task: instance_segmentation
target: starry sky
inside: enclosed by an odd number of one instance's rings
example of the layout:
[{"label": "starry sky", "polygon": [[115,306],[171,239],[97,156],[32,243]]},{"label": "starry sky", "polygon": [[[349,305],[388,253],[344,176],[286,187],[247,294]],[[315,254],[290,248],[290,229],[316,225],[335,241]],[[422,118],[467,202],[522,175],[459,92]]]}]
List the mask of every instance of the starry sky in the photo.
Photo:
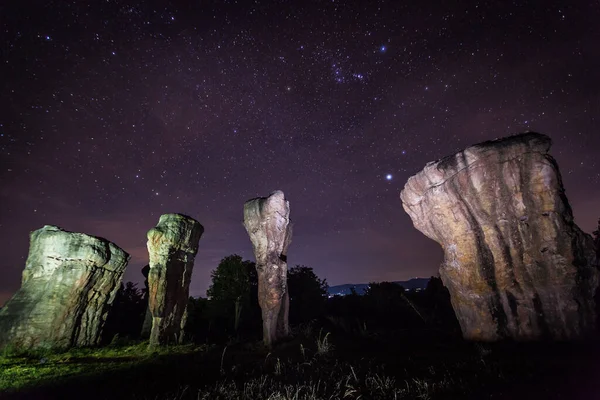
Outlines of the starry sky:
[{"label": "starry sky", "polygon": [[133,255],[124,279],[139,281],[147,256],[145,235],[163,213],[178,212],[193,216],[205,226],[195,266],[191,295],[203,295],[210,282],[210,272],[222,257],[236,253],[253,260],[251,244],[242,224],[244,201],[281,188],[290,202],[295,237],[289,250],[289,264],[306,264],[331,284],[407,279],[435,274],[443,256],[440,247],[416,230],[403,210],[398,196],[408,177],[422,169],[425,164],[478,142],[529,130],[549,134],[555,143],[552,152],[559,164],[578,225],[591,233],[600,214],[600,27],[599,1],[456,1],[430,2],[310,0],[260,1],[21,1],[2,1],[0,11],[0,304],[18,288],[28,249],[28,233],[47,224],[107,238]]}]

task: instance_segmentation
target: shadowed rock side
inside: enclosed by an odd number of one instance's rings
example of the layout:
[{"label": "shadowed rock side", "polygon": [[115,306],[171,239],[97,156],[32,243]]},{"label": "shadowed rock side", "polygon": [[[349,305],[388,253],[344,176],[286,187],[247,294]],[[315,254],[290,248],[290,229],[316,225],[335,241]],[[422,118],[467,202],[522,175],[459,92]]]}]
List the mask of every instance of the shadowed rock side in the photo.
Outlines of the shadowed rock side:
[{"label": "shadowed rock side", "polygon": [[152,319],[152,324],[150,336],[150,346],[162,345],[169,343],[181,343],[183,339],[183,330],[187,317],[186,312],[189,295],[189,286],[191,278],[199,241],[203,231],[202,225],[192,218],[179,214],[165,214],[160,217],[158,225],[147,233],[147,244],[150,261],[150,269],[148,273],[148,304]]},{"label": "shadowed rock side", "polygon": [[490,341],[506,337],[520,340],[543,339],[569,339],[581,336],[593,329],[595,317],[593,295],[598,283],[598,271],[592,238],[575,225],[556,162],[548,153],[551,146],[550,137],[535,133],[526,133],[473,146],[452,156],[427,164],[423,171],[410,178],[401,194],[404,209],[410,216],[416,228],[443,246],[445,259],[439,273],[451,294],[452,303],[465,338]]},{"label": "shadowed rock side", "polygon": [[80,233],[67,232],[55,226],[47,226],[30,233],[30,248],[22,278],[22,286],[0,312],[0,347],[11,345],[21,349],[44,348],[66,348],[74,346],[91,346],[99,344],[106,317],[122,281],[123,273],[130,257],[127,253],[107,240]]},{"label": "shadowed rock side", "polygon": [[285,200],[284,193],[280,191],[274,191],[269,197],[252,199],[246,202],[244,206],[244,225],[250,237],[253,247],[256,260],[256,268],[258,276],[258,300],[262,311],[263,329],[263,340],[266,346],[271,346],[276,341],[289,335],[288,313],[289,309],[289,295],[287,289],[287,249],[291,241],[291,226],[289,216],[289,202]]}]

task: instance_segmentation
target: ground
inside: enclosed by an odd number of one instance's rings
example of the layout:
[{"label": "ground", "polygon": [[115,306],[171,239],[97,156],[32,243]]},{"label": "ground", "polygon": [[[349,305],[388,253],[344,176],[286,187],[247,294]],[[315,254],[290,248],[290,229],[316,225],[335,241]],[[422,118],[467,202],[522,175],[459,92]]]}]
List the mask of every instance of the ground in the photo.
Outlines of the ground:
[{"label": "ground", "polygon": [[0,398],[5,399],[118,399],[267,399],[271,400],[334,399],[592,399],[600,398],[600,371],[599,342],[514,344],[508,343],[491,344],[469,343],[433,330],[374,332],[366,331],[353,335],[306,328],[297,332],[295,337],[269,351],[258,342],[244,342],[218,346],[175,346],[154,351],[148,350],[146,342],[133,345],[114,345],[99,349],[81,349],[60,353],[43,352],[23,354],[7,351],[0,358]]}]

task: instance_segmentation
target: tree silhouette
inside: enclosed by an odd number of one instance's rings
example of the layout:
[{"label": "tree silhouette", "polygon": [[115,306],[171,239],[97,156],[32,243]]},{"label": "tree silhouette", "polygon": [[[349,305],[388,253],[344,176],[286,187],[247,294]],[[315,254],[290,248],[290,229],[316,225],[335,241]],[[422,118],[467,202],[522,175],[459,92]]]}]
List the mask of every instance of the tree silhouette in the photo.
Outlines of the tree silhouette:
[{"label": "tree silhouette", "polygon": [[132,282],[127,282],[126,284],[122,284],[117,293],[109,314],[104,328],[103,337],[105,342],[113,339],[117,334],[120,337],[126,337],[131,339],[139,337],[143,320],[146,310],[147,303],[145,299],[145,291],[136,287],[138,285]]},{"label": "tree silhouette", "polygon": [[302,265],[297,265],[289,269],[287,277],[290,300],[290,317],[293,322],[305,322],[317,317],[323,311],[327,298],[327,292],[328,286],[325,280],[321,280],[314,272],[312,268]]},{"label": "tree silhouette", "polygon": [[391,309],[398,311],[398,309],[404,306],[404,299],[403,299],[405,290],[402,286],[396,283],[383,281],[385,282],[371,282],[365,291],[365,299],[373,309],[374,312],[378,314],[387,315]]},{"label": "tree silhouette", "polygon": [[599,263],[600,263],[600,220],[599,218],[598,223],[597,230],[593,232],[593,235],[596,252],[596,256]]},{"label": "tree silhouette", "polygon": [[249,261],[244,261],[241,256],[235,254],[226,257],[222,259],[216,269],[211,272],[212,282],[207,292],[208,299],[214,303],[217,308],[227,314],[233,313],[234,326],[234,330],[238,331],[241,314],[244,308],[248,307],[251,289],[250,276],[249,272],[253,264]]}]

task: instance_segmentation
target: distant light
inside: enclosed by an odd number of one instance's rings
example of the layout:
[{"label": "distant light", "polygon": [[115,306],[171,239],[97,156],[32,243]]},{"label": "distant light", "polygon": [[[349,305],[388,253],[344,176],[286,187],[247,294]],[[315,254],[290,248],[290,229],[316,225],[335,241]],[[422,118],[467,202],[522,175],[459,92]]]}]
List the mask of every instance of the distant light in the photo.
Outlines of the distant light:
[{"label": "distant light", "polygon": [[382,52],[385,52],[387,49],[388,48],[384,45],[383,44],[380,48],[381,53]]},{"label": "distant light", "polygon": [[46,41],[47,40],[51,40],[51,37],[49,36],[45,36]]},{"label": "distant light", "polygon": [[386,176],[386,180],[391,181],[393,177],[391,174],[387,174]]}]

